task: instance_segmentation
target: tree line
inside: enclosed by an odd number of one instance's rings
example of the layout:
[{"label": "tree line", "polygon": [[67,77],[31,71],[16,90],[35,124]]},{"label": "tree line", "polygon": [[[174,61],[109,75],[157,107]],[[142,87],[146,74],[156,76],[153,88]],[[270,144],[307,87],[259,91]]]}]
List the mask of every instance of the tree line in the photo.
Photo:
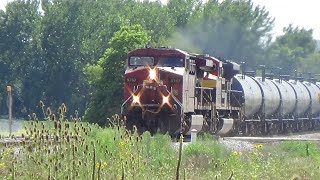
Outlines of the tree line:
[{"label": "tree line", "polygon": [[107,118],[114,114],[119,112],[122,101],[124,64],[127,53],[134,48],[143,47],[147,44],[154,46],[170,46],[193,52],[209,54],[238,62],[245,62],[253,68],[263,63],[269,67],[282,67],[283,72],[289,74],[296,69],[300,72],[309,72],[320,73],[318,69],[320,54],[316,47],[316,42],[312,36],[312,30],[296,27],[290,25],[284,28],[284,35],[272,39],[272,32],[274,24],[274,19],[264,7],[254,5],[251,0],[226,0],[221,2],[217,0],[209,0],[205,3],[201,0],[169,0],[167,4],[162,4],[161,1],[113,0],[16,0],[7,4],[5,10],[0,10],[0,114],[6,114],[6,84],[14,84],[14,116],[24,117],[34,112],[41,112],[39,101],[41,100],[54,109],[62,103],[67,104],[69,114],[77,110],[90,122],[96,122],[103,126],[108,122]]}]

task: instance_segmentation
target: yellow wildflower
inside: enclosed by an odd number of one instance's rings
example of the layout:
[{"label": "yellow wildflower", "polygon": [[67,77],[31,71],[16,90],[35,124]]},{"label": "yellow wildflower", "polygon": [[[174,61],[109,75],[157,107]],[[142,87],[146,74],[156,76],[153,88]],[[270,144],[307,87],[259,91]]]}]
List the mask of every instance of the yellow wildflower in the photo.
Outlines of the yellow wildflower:
[{"label": "yellow wildflower", "polygon": [[236,151],[235,151],[231,154],[234,156],[236,156],[240,154]]},{"label": "yellow wildflower", "polygon": [[5,165],[4,163],[0,163],[0,169],[6,166]]},{"label": "yellow wildflower", "polygon": [[263,147],[262,143],[261,145],[260,143],[258,146],[258,149],[262,149]]},{"label": "yellow wildflower", "polygon": [[105,162],[103,162],[103,164],[102,162],[100,167],[100,164],[100,163],[96,163],[96,168],[99,168],[99,165],[101,170],[107,167],[107,163]]},{"label": "yellow wildflower", "polygon": [[101,166],[101,169],[105,169],[103,168],[107,167],[107,163],[105,162],[103,162]]},{"label": "yellow wildflower", "polygon": [[120,148],[123,149],[125,148],[125,142],[124,141],[120,141],[119,144]]}]

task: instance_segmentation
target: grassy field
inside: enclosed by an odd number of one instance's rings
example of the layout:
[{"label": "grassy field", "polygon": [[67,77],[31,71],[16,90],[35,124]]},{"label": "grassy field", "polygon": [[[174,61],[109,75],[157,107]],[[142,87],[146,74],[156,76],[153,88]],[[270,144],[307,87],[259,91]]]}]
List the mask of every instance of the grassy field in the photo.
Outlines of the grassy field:
[{"label": "grassy field", "polygon": [[199,137],[197,143],[188,145],[180,151],[173,147],[170,136],[158,134],[152,137],[148,132],[140,136],[136,133],[130,134],[122,127],[119,119],[115,118],[115,126],[108,128],[101,128],[96,125],[85,123],[61,121],[47,121],[43,122],[33,121],[26,123],[23,136],[27,137],[27,141],[15,146],[0,145],[0,179],[102,179],[186,179],[314,179],[318,179],[320,175],[320,150],[317,144],[306,142],[289,142],[271,146],[255,145],[250,152],[231,152],[209,135]]}]

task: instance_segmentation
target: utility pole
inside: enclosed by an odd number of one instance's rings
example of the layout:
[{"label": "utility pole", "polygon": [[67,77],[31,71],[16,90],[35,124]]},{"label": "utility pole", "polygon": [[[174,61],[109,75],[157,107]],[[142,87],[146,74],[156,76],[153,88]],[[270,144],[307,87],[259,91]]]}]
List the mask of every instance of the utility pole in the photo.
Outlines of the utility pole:
[{"label": "utility pole", "polygon": [[12,123],[13,125],[12,118],[12,87],[11,85],[7,85],[8,99],[7,104],[9,112],[8,111],[9,125],[9,136],[11,136],[12,132]]}]

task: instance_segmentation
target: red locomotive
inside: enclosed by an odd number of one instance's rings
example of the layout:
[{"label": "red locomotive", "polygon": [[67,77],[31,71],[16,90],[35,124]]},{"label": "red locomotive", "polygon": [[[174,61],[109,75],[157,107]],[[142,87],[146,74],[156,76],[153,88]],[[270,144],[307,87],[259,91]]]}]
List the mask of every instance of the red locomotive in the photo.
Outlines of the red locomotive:
[{"label": "red locomotive", "polygon": [[124,102],[122,106],[122,115],[126,116],[126,127],[131,130],[135,125],[139,131],[149,131],[152,133],[159,131],[163,133],[167,132],[171,135],[184,134],[189,134],[192,129],[212,132],[216,132],[222,129],[221,133],[225,133],[233,127],[233,120],[228,118],[236,108],[230,106],[230,101],[231,79],[239,70],[239,65],[229,62],[223,62],[213,57],[206,55],[191,54],[178,49],[166,48],[144,48],[131,51],[128,55],[127,67],[125,73],[125,79]]},{"label": "red locomotive", "polygon": [[135,125],[140,132],[147,131],[154,133],[158,131],[172,135],[182,134],[189,134],[193,128],[199,131],[223,134],[258,134],[302,131],[320,129],[320,83],[310,76],[309,79],[295,76],[292,80],[289,76],[279,74],[277,80],[269,71],[267,75],[265,66],[260,66],[261,77],[255,77],[255,72],[246,72],[242,67],[242,74],[238,74],[241,67],[235,63],[218,59],[208,55],[193,54],[178,49],[166,48],[144,48],[131,51],[128,55],[127,68],[125,72],[125,83],[124,102],[122,106],[122,115],[126,116],[126,127],[131,130]]}]

